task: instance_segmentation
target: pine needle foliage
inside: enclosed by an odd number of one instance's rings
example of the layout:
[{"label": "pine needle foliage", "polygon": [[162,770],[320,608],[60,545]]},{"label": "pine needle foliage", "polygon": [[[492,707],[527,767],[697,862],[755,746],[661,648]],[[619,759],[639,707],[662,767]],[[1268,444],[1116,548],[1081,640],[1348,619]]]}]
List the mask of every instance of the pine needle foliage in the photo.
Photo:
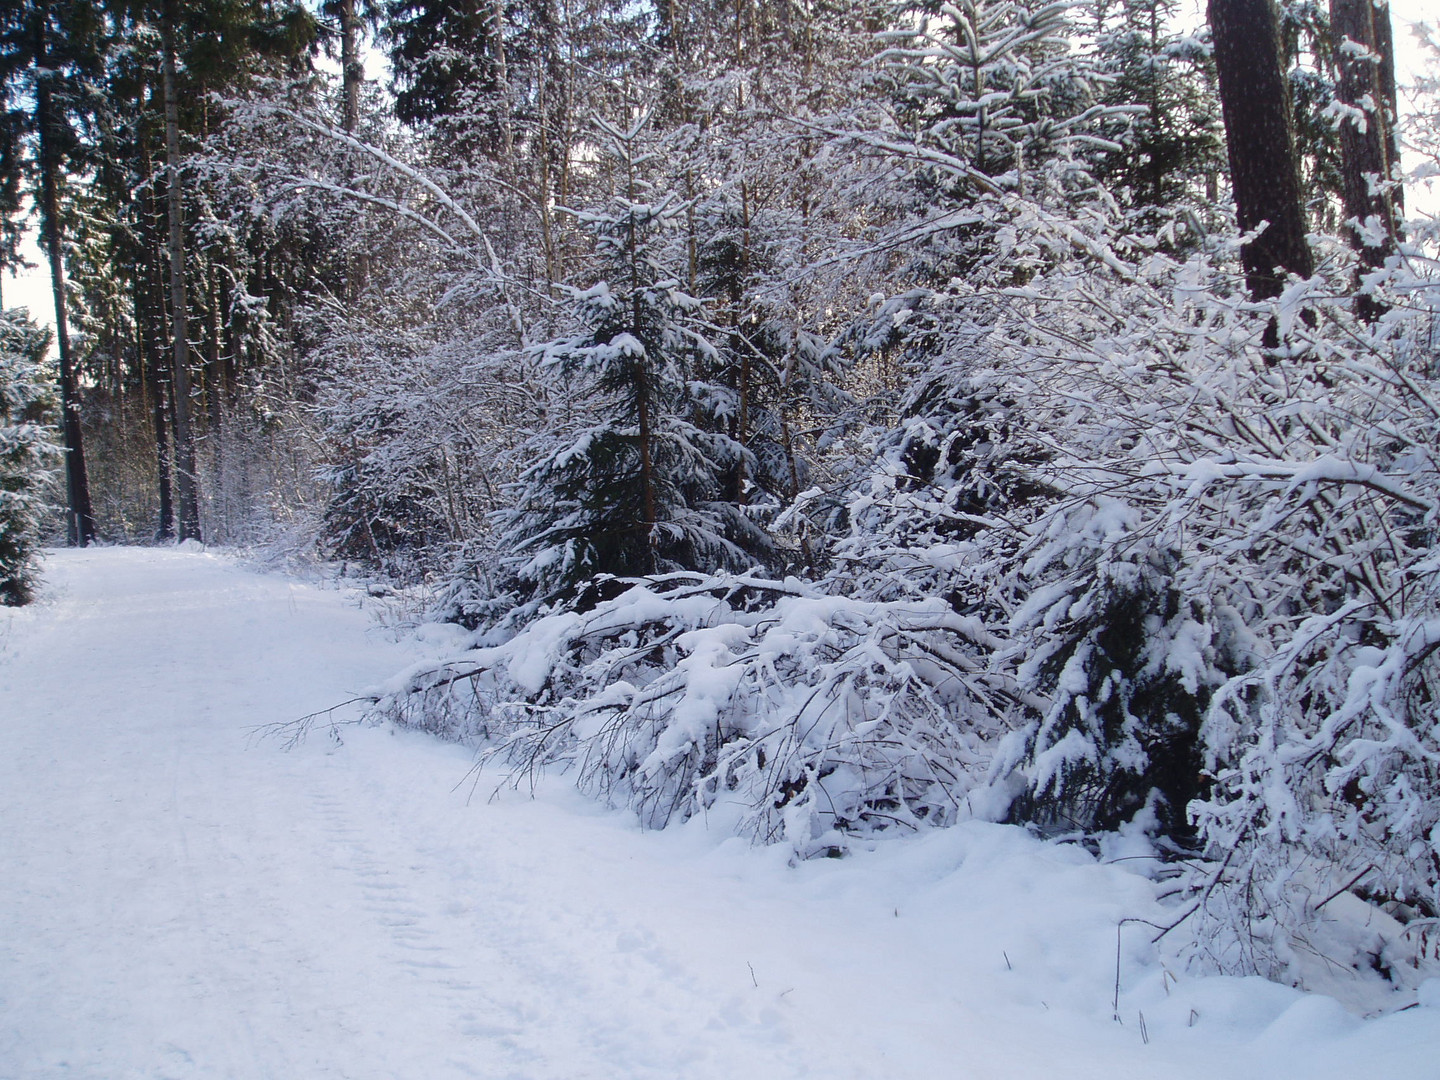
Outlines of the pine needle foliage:
[{"label": "pine needle foliage", "polygon": [[647,115],[624,129],[598,120],[597,127],[622,188],[603,209],[575,213],[592,238],[603,279],[587,288],[565,287],[566,302],[578,332],[534,348],[543,369],[570,385],[572,399],[590,399],[589,413],[558,449],[546,453],[519,481],[515,508],[503,525],[504,544],[520,554],[513,573],[534,602],[573,598],[580,584],[597,575],[631,576],[685,570],[742,569],[766,558],[769,542],[738,506],[723,499],[725,477],[740,468],[755,472],[754,456],[725,432],[706,425],[707,403],[724,393],[703,378],[718,359],[701,302],[687,293],[666,258],[665,239],[683,216],[685,204],[668,194],[649,199],[645,170],[655,157],[645,139]]},{"label": "pine needle foliage", "polygon": [[53,396],[42,372],[42,360],[50,337],[20,309],[0,312],[0,603],[16,607],[32,599],[36,569],[35,558],[40,539],[43,515],[49,507],[46,492],[60,453],[46,420],[53,407]]}]

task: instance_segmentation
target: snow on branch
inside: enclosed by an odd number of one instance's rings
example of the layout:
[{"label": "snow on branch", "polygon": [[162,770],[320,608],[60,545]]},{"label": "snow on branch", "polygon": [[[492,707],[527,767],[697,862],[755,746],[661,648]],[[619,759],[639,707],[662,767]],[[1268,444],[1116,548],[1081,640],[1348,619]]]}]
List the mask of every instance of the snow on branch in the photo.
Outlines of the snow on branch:
[{"label": "snow on branch", "polygon": [[554,761],[577,769],[583,786],[638,811],[651,827],[698,814],[721,815],[741,831],[766,841],[785,840],[802,856],[846,845],[846,837],[898,825],[915,828],[993,812],[1005,802],[986,790],[987,744],[1004,725],[1010,699],[1025,694],[1011,679],[986,670],[978,652],[997,643],[977,620],[958,615],[941,601],[862,602],[797,582],[740,575],[673,574],[629,583],[624,593],[583,613],[568,611],[535,619],[508,642],[407,672],[374,694],[379,713],[456,737],[488,739],[487,759],[505,758],[523,771]]}]

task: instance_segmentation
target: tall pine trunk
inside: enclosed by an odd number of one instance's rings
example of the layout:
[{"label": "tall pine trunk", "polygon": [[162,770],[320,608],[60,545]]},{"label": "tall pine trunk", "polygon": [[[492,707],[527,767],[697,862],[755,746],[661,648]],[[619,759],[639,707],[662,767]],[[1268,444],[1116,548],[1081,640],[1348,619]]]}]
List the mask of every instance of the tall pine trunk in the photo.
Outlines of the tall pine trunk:
[{"label": "tall pine trunk", "polygon": [[360,106],[359,97],[363,79],[363,68],[359,50],[359,21],[356,9],[356,0],[342,0],[339,15],[341,28],[343,108],[343,126],[345,131],[353,134],[359,126]]},{"label": "tall pine trunk", "polygon": [[[144,362],[152,416],[157,472],[158,519],[155,537],[158,542],[175,539],[175,517],[172,479],[173,465],[170,443],[170,372],[167,360],[167,335],[163,265],[164,246],[161,242],[159,223],[163,216],[153,184],[139,197],[139,237],[141,254],[135,284],[135,308],[139,350]],[[153,175],[154,162],[144,123],[137,129],[137,147],[143,175]],[[138,112],[144,114],[146,90],[142,87],[137,96]]]},{"label": "tall pine trunk", "polygon": [[59,211],[59,170],[55,126],[59,122],[55,112],[45,32],[45,14],[42,10],[36,18],[35,31],[36,82],[35,103],[40,167],[42,224],[50,269],[60,367],[62,434],[65,451],[67,492],[67,538],[70,545],[84,547],[95,540],[95,527],[84,454],[72,348],[68,332],[66,287],[62,243],[63,225]]},{"label": "tall pine trunk", "polygon": [[[169,541],[175,538],[175,517],[171,477],[172,463],[169,442],[169,413],[167,393],[170,381],[164,354],[163,344],[152,337],[150,327],[163,320],[163,313],[154,297],[145,306],[151,309],[148,318],[137,320],[141,327],[140,336],[150,394],[150,407],[154,429],[158,495],[159,504],[156,537],[157,541]],[[149,292],[150,282],[146,281],[143,288]]]},{"label": "tall pine trunk", "polygon": [[[1359,252],[1364,265],[1373,269],[1384,265],[1386,258],[1396,253],[1403,213],[1402,190],[1394,178],[1398,155],[1394,126],[1397,106],[1395,90],[1393,42],[1388,8],[1377,8],[1372,0],[1330,0],[1330,16],[1338,69],[1337,99],[1357,112],[1343,119],[1339,131],[1342,159],[1342,196],[1351,244]],[[1383,312],[1383,307],[1368,296],[1358,296],[1358,312],[1369,322]],[[1357,55],[1357,46],[1365,51]]]},{"label": "tall pine trunk", "polygon": [[1266,224],[1261,234],[1241,249],[1249,294],[1257,301],[1277,297],[1283,289],[1286,271],[1308,278],[1314,271],[1301,198],[1298,160],[1295,152],[1289,90],[1281,66],[1281,50],[1277,18],[1272,0],[1209,0],[1209,13],[1238,224],[1244,233]]},{"label": "tall pine trunk", "polygon": [[162,17],[162,65],[165,121],[166,169],[173,359],[173,409],[175,432],[175,455],[179,537],[201,539],[195,445],[191,411],[185,257],[183,234],[183,209],[180,185],[180,152],[175,47],[175,0],[165,0]]},{"label": "tall pine trunk", "polygon": [[490,8],[492,64],[499,101],[502,142],[502,148],[507,162],[513,161],[515,151],[511,95],[505,36],[505,0],[492,0]]}]

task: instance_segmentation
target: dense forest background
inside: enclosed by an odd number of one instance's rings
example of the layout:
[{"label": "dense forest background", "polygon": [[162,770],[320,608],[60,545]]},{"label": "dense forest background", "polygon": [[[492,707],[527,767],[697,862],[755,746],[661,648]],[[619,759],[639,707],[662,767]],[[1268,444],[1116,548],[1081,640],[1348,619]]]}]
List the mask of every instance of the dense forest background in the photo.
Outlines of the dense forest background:
[{"label": "dense forest background", "polygon": [[[263,0],[11,0],[0,19],[0,257],[14,263],[26,223],[38,223],[60,314],[52,372],[36,329],[15,312],[0,327],[0,449],[7,471],[0,562],[19,601],[50,491],[71,543],[184,539],[317,552],[395,584],[426,584],[436,616],[472,632],[461,656],[398,680],[375,709],[534,767],[553,761],[656,826],[699,813],[804,856],[842,853],[858,837],[981,816],[1089,842],[1117,832],[1147,837],[1171,861],[1176,922],[1200,964],[1296,979],[1306,947],[1403,983],[1440,955],[1440,304],[1434,219],[1406,219],[1401,142],[1432,172],[1440,163],[1437,79],[1418,86],[1413,123],[1401,131],[1389,9],[1365,0],[1211,0],[1207,26],[1186,32],[1167,0],[914,3],[330,0],[314,8]],[[1391,921],[1384,940],[1321,941],[1324,910],[1342,894]],[[362,77],[367,50],[389,58],[388,84]]]}]

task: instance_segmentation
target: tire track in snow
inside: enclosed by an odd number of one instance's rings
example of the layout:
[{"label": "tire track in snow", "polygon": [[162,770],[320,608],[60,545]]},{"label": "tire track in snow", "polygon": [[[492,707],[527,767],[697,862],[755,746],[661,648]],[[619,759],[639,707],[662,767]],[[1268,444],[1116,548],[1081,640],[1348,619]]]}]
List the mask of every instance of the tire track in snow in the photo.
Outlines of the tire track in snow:
[{"label": "tire track in snow", "polygon": [[379,993],[390,994],[402,985],[426,1011],[433,1023],[451,1033],[451,1046],[468,1048],[470,1055],[447,1054],[444,1063],[456,1075],[480,1077],[525,1076],[514,1068],[536,1062],[536,1054],[522,1045],[525,1022],[524,1012],[483,984],[482,973],[494,971],[500,961],[476,937],[473,926],[465,917],[469,906],[454,899],[448,873],[416,851],[402,832],[360,828],[354,809],[365,797],[365,793],[339,783],[341,770],[327,771],[308,799],[329,845],[331,866],[350,881],[359,909],[369,920],[380,943],[387,945],[374,956],[380,970]]}]

